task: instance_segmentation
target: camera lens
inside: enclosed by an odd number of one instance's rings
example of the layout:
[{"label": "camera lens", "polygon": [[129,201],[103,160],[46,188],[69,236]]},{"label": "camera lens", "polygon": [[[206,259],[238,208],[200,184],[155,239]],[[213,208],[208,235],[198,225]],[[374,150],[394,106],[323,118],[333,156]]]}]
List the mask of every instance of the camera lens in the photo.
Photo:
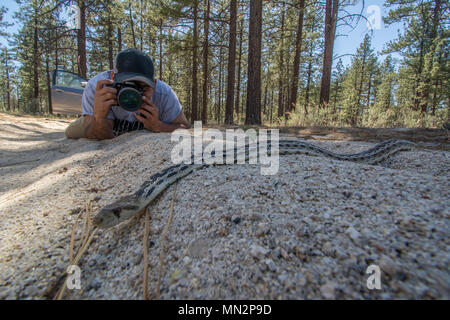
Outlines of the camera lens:
[{"label": "camera lens", "polygon": [[140,107],[142,103],[142,99],[141,94],[138,90],[129,87],[125,87],[120,90],[118,96],[118,102],[121,107],[128,111],[136,111]]}]

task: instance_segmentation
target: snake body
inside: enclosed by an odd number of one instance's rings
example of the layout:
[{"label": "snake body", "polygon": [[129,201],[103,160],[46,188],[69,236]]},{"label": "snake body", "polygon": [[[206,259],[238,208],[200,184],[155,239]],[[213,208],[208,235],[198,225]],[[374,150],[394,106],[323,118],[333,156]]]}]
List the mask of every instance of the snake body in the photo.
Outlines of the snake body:
[{"label": "snake body", "polygon": [[[176,165],[171,166],[153,175],[146,181],[141,186],[134,194],[123,197],[109,205],[102,208],[93,220],[94,225],[103,228],[108,228],[116,225],[143,212],[153,200],[169,186],[178,180],[191,173],[195,170],[198,170],[210,165],[203,161],[199,164],[194,163],[194,155],[192,155],[190,164],[181,163]],[[385,159],[391,155],[399,151],[409,150],[417,146],[413,142],[402,140],[395,140],[392,139],[381,142],[370,149],[362,152],[351,154],[338,154],[325,149],[313,144],[297,140],[280,140],[278,143],[280,155],[287,154],[303,154],[326,157],[331,159],[356,162],[370,164],[375,164]],[[234,148],[234,163],[238,163],[238,155],[245,151],[245,161],[249,160],[251,145],[247,145],[241,150]],[[271,141],[267,141],[267,150],[271,150]],[[226,150],[224,150],[223,158],[225,158]],[[215,156],[213,150],[211,157]]]}]

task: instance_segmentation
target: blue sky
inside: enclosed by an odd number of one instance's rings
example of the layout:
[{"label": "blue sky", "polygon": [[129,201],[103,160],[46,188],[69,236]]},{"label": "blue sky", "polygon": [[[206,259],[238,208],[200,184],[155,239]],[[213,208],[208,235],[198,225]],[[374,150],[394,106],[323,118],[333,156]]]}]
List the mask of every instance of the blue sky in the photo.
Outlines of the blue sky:
[{"label": "blue sky", "polygon": [[[353,31],[347,27],[340,27],[337,32],[346,36],[336,37],[334,48],[334,55],[338,56],[346,54],[354,54],[367,33],[370,32],[365,20],[361,20],[357,26]],[[381,55],[381,52],[385,47],[388,42],[397,38],[400,30],[401,33],[404,29],[403,24],[399,23],[393,24],[388,26],[383,23],[382,18],[379,22],[379,28],[372,28],[372,47],[378,55],[379,60],[383,61],[386,55]],[[384,0],[366,0],[364,3],[363,15],[367,18],[373,15],[374,11],[378,7],[381,17],[386,16],[391,8],[384,8]],[[350,13],[361,13],[363,1],[359,1],[359,4],[346,9]],[[341,58],[345,66],[351,62],[351,56],[346,56]],[[393,54],[393,58],[399,58],[399,55]],[[370,12],[366,11],[370,8]]]},{"label": "blue sky", "polygon": [[[354,54],[362,41],[366,33],[370,32],[365,20],[361,20],[355,29],[351,31],[349,27],[340,27],[337,33],[345,35],[337,37],[334,48],[334,55],[339,56],[346,55],[341,58],[345,66],[351,62],[351,56],[346,54]],[[387,42],[397,38],[398,32],[403,30],[402,24],[396,24],[388,26],[384,25],[381,18],[379,28],[373,28],[372,46],[377,53],[380,61],[384,60],[385,56],[381,55],[380,51],[384,49]],[[375,17],[373,10],[378,11],[379,10],[381,17],[386,16],[389,10],[383,7],[384,0],[365,0],[364,5],[363,13],[368,19],[371,15]],[[5,6],[8,10],[6,17],[6,21],[14,23],[13,13],[18,10],[18,4],[13,0],[2,0],[0,5]],[[361,13],[363,1],[359,1],[357,5],[345,8],[351,13]],[[16,32],[20,26],[16,24],[6,30],[11,34]],[[1,39],[0,41],[2,45],[6,45],[7,43],[5,39]],[[372,9],[371,13],[367,11],[368,7]],[[397,55],[392,55],[395,57],[400,57]]]}]

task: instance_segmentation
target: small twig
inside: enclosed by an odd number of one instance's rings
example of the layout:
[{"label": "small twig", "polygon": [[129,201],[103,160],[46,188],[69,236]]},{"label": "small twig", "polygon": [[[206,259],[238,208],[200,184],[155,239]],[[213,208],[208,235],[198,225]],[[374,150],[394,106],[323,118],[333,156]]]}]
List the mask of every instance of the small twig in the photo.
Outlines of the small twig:
[{"label": "small twig", "polygon": [[[81,258],[89,246],[94,236],[98,229],[96,226],[88,236],[86,241],[82,246],[76,256],[72,263],[74,265],[78,265]],[[67,276],[62,287],[58,292],[55,297],[54,299],[57,300],[61,300],[64,295],[65,291],[67,287],[67,282],[68,278]]]},{"label": "small twig", "polygon": [[156,290],[155,299],[159,299],[160,291],[160,284],[161,280],[163,263],[164,257],[164,249],[165,241],[173,216],[173,209],[175,196],[176,192],[176,188],[177,184],[175,182],[172,200],[170,206],[170,213],[166,227],[163,232],[161,240],[160,262],[160,264],[158,278]]},{"label": "small twig", "polygon": [[86,197],[86,210],[85,208],[86,215],[84,221],[83,227],[82,229],[81,240],[81,244],[83,244],[85,240],[85,237],[89,236],[87,234],[88,229],[87,228],[88,222],[87,215],[88,217],[89,207],[89,202],[87,196]]},{"label": "small twig", "polygon": [[92,226],[91,225],[92,221],[91,220],[92,204],[92,200],[89,200],[89,209],[86,214],[87,225],[87,229],[88,231],[90,230]]},{"label": "small twig", "polygon": [[75,233],[76,227],[78,222],[78,218],[75,222],[74,226],[73,226],[71,235],[69,251],[69,263],[71,266],[73,259],[74,251]]},{"label": "small twig", "polygon": [[[73,264],[72,263],[75,251],[75,235],[78,224],[79,221],[82,215],[82,212],[80,212],[77,216],[75,223],[72,228],[69,251],[69,265]],[[83,243],[79,244],[82,245],[82,244]]]},{"label": "small twig", "polygon": [[143,255],[144,265],[143,292],[143,298],[144,300],[148,300],[148,241],[150,228],[149,223],[150,214],[148,209],[146,210],[145,219],[145,226],[143,242]]},{"label": "small twig", "polygon": [[[98,228],[93,229],[91,233],[90,230],[91,225],[89,220],[90,214],[89,205],[87,202],[86,207],[86,215],[84,221],[81,243],[80,244],[80,248],[77,253],[73,260],[74,244],[74,234],[75,226],[72,231],[73,241],[71,238],[71,243],[69,265],[78,265],[81,258],[84,253],[87,249],[89,245],[92,240],[94,235],[98,229]],[[58,291],[54,299],[59,301],[63,297],[67,286],[67,282],[68,276],[67,276],[62,287]],[[85,238],[84,236],[85,233]]]}]

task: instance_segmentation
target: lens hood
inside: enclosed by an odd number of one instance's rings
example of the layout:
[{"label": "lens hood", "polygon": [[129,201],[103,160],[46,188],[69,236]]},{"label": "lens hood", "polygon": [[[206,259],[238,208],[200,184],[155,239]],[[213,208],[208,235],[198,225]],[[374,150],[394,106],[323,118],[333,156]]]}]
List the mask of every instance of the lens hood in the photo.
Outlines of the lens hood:
[{"label": "lens hood", "polygon": [[128,86],[123,86],[119,91],[117,95],[117,101],[119,106],[128,111],[129,111],[133,112],[138,110],[141,106],[143,101],[142,100],[142,91],[139,90],[135,88]]}]

